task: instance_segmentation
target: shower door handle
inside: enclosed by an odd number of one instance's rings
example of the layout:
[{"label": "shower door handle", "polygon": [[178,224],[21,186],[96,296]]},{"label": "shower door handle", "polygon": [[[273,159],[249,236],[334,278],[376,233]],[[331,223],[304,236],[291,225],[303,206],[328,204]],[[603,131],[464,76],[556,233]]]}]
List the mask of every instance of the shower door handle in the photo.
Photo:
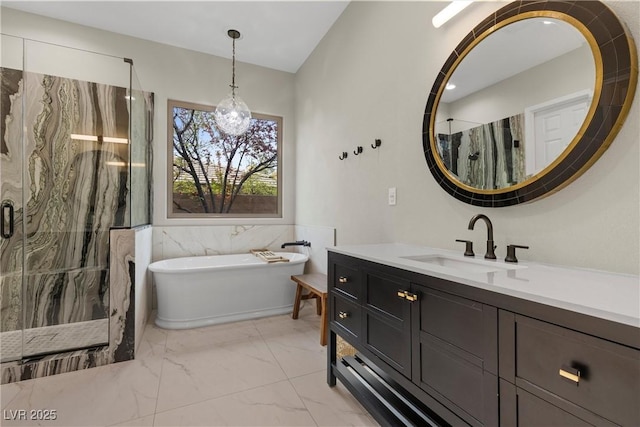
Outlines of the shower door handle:
[{"label": "shower door handle", "polygon": [[[12,202],[4,202],[1,207],[2,217],[0,223],[0,234],[3,238],[7,239],[12,237],[14,233],[14,210]],[[5,225],[8,214],[8,231],[6,230]]]}]

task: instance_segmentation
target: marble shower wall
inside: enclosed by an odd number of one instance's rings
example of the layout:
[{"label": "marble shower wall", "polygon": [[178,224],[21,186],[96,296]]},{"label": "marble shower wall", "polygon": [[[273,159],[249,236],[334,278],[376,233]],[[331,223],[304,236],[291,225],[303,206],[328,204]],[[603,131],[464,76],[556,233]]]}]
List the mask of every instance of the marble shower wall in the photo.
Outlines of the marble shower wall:
[{"label": "marble shower wall", "polygon": [[[2,198],[21,199],[17,192],[24,190],[24,205],[15,210],[16,228],[22,227],[21,220],[26,209],[24,249],[25,264],[24,279],[25,292],[22,307],[24,315],[24,329],[103,318],[108,316],[108,228],[127,225],[129,214],[127,179],[129,170],[119,164],[128,163],[128,144],[102,143],[83,137],[74,140],[70,135],[101,135],[128,139],[129,117],[125,88],[111,86],[27,72],[2,72],[3,88],[21,88],[10,96],[12,106],[24,105],[24,127],[27,131],[23,142],[20,135],[14,135],[11,127],[4,135],[7,152],[2,154],[3,183]],[[20,257],[12,254],[20,251],[20,235],[2,241],[2,271],[20,271],[22,266],[16,264]],[[25,164],[10,153],[19,144],[23,145]],[[14,314],[3,315],[2,331],[19,326],[8,321]],[[9,119],[15,121],[19,120],[12,108]],[[23,183],[17,171],[25,167]],[[16,293],[3,289],[3,295]]]},{"label": "marble shower wall", "polygon": [[[131,121],[138,130],[130,133],[135,143],[141,140],[149,143],[137,152],[142,159],[150,159],[150,145],[144,130],[148,111],[152,112],[152,94],[137,92],[144,101],[141,114],[130,111],[126,88],[4,68],[0,68],[2,90],[0,109],[1,116],[0,161],[2,202],[11,200],[14,207],[15,235],[0,239],[0,332],[31,331],[55,325],[80,325],[84,322],[98,320],[106,325],[113,312],[110,307],[125,304],[127,291],[118,288],[132,285],[130,280],[109,284],[109,229],[131,226],[131,183],[129,169],[129,134],[130,112],[139,118]],[[114,344],[109,345],[109,327],[105,326],[103,336],[93,342],[94,349],[52,354],[35,362],[28,360],[2,365],[2,378],[4,382],[95,366],[134,357],[128,349],[118,356],[114,351]],[[141,179],[142,194],[135,195],[136,199],[148,198],[149,180]],[[124,143],[105,141],[102,137],[120,138]],[[127,322],[127,313],[119,310],[120,322]],[[147,161],[144,166],[146,177],[150,176]],[[148,201],[137,205],[148,210]],[[141,212],[139,217],[149,218],[148,213]]]}]

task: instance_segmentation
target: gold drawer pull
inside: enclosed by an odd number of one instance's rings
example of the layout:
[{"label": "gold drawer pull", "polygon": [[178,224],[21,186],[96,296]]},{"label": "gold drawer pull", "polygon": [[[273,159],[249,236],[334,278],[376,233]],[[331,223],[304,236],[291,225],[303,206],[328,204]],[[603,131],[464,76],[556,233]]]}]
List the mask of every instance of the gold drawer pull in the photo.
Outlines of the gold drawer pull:
[{"label": "gold drawer pull", "polygon": [[405,297],[408,301],[413,302],[418,300],[418,298],[417,294],[410,293],[405,291]]},{"label": "gold drawer pull", "polygon": [[339,318],[341,319],[345,319],[349,317],[349,313],[341,311],[340,311],[338,315]]},{"label": "gold drawer pull", "polygon": [[343,276],[340,276],[338,280],[339,283],[343,284],[348,282],[348,278]]},{"label": "gold drawer pull", "polygon": [[416,294],[411,293],[405,290],[398,290],[396,295],[400,298],[405,299],[411,302],[417,301],[418,299],[418,295]]},{"label": "gold drawer pull", "polygon": [[580,380],[580,372],[578,369],[572,368],[568,366],[562,366],[559,371],[559,375],[569,380],[575,382],[577,386],[578,385]]}]

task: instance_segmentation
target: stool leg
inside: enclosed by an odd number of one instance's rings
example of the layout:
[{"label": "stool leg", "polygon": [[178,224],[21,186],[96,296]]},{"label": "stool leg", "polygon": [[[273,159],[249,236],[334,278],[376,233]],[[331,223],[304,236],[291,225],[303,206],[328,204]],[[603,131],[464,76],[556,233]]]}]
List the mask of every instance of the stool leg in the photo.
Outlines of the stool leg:
[{"label": "stool leg", "polygon": [[321,304],[321,332],[320,343],[323,347],[327,345],[327,311],[326,296],[320,296]]},{"label": "stool leg", "polygon": [[298,284],[296,289],[296,293],[293,308],[292,318],[297,320],[299,313],[300,306],[302,295],[302,285]]},{"label": "stool leg", "polygon": [[316,294],[315,296],[316,300],[316,305],[317,315],[321,315],[322,313],[322,298],[321,296]]}]

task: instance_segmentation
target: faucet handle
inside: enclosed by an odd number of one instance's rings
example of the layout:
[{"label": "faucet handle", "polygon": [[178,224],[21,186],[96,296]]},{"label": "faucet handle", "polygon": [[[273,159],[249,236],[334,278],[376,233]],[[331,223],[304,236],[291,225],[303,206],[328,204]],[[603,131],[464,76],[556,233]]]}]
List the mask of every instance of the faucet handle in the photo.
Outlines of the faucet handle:
[{"label": "faucet handle", "polygon": [[504,262],[508,262],[517,263],[518,261],[516,257],[516,248],[525,249],[529,249],[529,246],[515,245],[508,245],[507,248],[507,255]]},{"label": "faucet handle", "polygon": [[464,256],[471,256],[471,257],[475,256],[474,252],[473,251],[473,242],[468,240],[466,240],[456,239],[456,243],[457,242],[465,243],[465,249]]}]

